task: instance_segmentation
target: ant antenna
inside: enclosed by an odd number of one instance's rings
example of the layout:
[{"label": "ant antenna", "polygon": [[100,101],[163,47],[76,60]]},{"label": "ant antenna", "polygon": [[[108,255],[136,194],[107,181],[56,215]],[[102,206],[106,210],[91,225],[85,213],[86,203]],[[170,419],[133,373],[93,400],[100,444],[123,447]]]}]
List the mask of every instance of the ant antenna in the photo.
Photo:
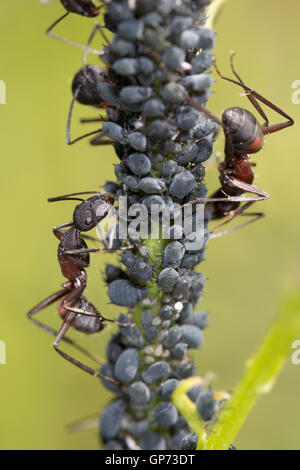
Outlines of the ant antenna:
[{"label": "ant antenna", "polygon": [[85,200],[86,199],[77,198],[71,196],[86,195],[90,194],[103,195],[107,195],[111,197],[116,200],[117,198],[114,194],[106,192],[100,191],[85,191],[83,192],[77,192],[64,195],[50,198],[48,198],[48,202],[52,202],[68,200],[78,200],[84,202]]}]

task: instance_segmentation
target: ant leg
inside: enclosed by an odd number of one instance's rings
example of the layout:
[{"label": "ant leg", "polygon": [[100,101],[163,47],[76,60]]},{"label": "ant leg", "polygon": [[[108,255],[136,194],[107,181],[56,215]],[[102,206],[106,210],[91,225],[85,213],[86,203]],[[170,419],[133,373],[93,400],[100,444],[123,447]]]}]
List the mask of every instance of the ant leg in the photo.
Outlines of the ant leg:
[{"label": "ant leg", "polygon": [[262,128],[264,134],[270,134],[278,131],[290,126],[294,125],[294,120],[287,114],[281,109],[274,104],[252,89],[242,83],[223,76],[219,70],[215,61],[214,65],[217,73],[221,79],[228,81],[243,88],[247,93],[248,95],[252,95],[255,98],[260,101],[271,109],[287,119],[288,121],[281,123],[269,126],[267,121],[267,125],[263,125]]},{"label": "ant leg", "polygon": [[46,35],[52,38],[60,41],[72,46],[80,49],[86,52],[87,52],[98,55],[102,55],[103,51],[101,50],[93,49],[83,45],[77,43],[67,39],[54,34],[51,31],[64,19],[68,16],[70,12],[67,12],[52,24],[46,31]]},{"label": "ant leg", "polygon": [[[256,201],[248,201],[247,203],[241,206],[236,209],[229,212],[229,213],[223,215],[228,215],[228,218],[224,221],[213,227],[210,231],[210,232],[214,232],[214,231],[222,226],[226,225],[228,223],[232,220],[237,216],[242,214],[245,210],[252,206]],[[262,213],[255,213],[252,215],[257,216],[261,216]],[[251,215],[253,214],[248,214]]]},{"label": "ant leg", "polygon": [[70,312],[66,317],[59,331],[53,344],[53,346],[56,351],[60,355],[65,359],[73,364],[91,375],[101,377],[108,381],[113,383],[119,385],[119,382],[107,376],[102,375],[94,369],[79,361],[58,348],[58,345],[62,339],[63,341],[67,331],[71,325],[77,313]]},{"label": "ant leg", "polygon": [[266,199],[270,196],[266,193],[264,193],[264,196],[260,195],[256,197],[246,196],[229,196],[222,198],[197,198],[193,200],[183,204],[181,207],[198,203],[203,204],[207,203],[208,202],[241,202],[254,201],[252,202],[261,201]]},{"label": "ant leg", "polygon": [[103,140],[103,136],[102,134],[98,136],[97,136],[89,141],[90,145],[95,145],[93,146],[100,145],[111,145],[115,142],[114,141],[109,139]]},{"label": "ant leg", "polygon": [[[27,313],[28,318],[38,327],[55,337],[58,335],[58,331],[57,331],[41,322],[32,317],[33,316],[51,304],[58,300],[69,292],[69,289],[65,288],[48,297],[40,303]],[[84,348],[79,345],[68,337],[64,336],[62,339],[67,343],[100,365],[102,364],[97,357],[90,353]]]},{"label": "ant leg", "polygon": [[235,189],[238,189],[243,191],[244,192],[248,192],[254,194],[263,198],[263,199],[267,199],[269,196],[269,194],[260,189],[253,185],[248,184],[242,181],[232,177],[227,176],[225,180],[226,185],[227,185]]},{"label": "ant leg", "polygon": [[135,245],[131,245],[123,247],[122,247],[118,249],[108,248],[90,248],[84,249],[86,248],[80,249],[68,250],[64,251],[64,254],[68,255],[75,254],[96,253],[99,252],[109,252],[123,250],[130,250],[136,248]]},{"label": "ant leg", "polygon": [[[81,88],[79,85],[73,96],[69,110],[68,115],[67,122],[66,143],[67,145],[71,145],[85,138],[95,134],[101,133],[101,129],[87,133],[73,140],[72,141],[70,136],[71,128],[71,122],[73,111],[74,105]],[[104,137],[106,135],[102,133],[101,135]]]},{"label": "ant leg", "polygon": [[209,239],[213,239],[218,238],[222,236],[227,235],[250,224],[257,221],[266,215],[263,213],[245,213],[247,214],[242,214],[240,215],[247,216],[254,216],[254,218],[244,223],[225,231],[217,233],[218,234],[212,234]]},{"label": "ant leg", "polygon": [[73,222],[69,222],[67,223],[61,224],[57,226],[53,227],[53,229],[52,230],[54,235],[55,235],[60,241],[65,232],[61,229],[63,228],[73,226],[74,224]]},{"label": "ant leg", "polygon": [[102,322],[102,320],[108,322],[118,324],[119,326],[128,327],[132,327],[135,325],[132,323],[126,323],[120,322],[117,320],[109,319],[105,317],[98,313],[99,314],[93,314],[86,310],[72,307],[66,306],[64,306],[64,309],[74,313],[89,317],[95,317],[99,318]]},{"label": "ant leg", "polygon": [[[264,126],[269,124],[269,121],[266,115],[258,102],[254,97],[252,94],[247,94],[247,97],[258,112],[265,121]],[[241,78],[236,71],[234,67],[233,60],[234,55],[235,57],[235,51],[231,51],[230,62],[231,69],[233,73],[236,77],[240,83],[240,84],[245,86],[245,84]]]}]

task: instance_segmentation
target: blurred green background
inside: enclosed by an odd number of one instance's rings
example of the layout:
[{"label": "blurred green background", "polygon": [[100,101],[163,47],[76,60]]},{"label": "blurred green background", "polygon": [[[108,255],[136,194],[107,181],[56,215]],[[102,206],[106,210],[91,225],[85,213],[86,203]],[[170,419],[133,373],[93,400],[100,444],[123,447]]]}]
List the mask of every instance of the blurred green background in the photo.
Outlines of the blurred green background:
[{"label": "blurred green background", "polygon": [[[109,148],[91,148],[86,141],[69,148],[64,144],[67,111],[71,97],[70,86],[73,75],[81,66],[81,51],[46,37],[43,31],[64,12],[59,1],[53,0],[44,6],[37,0],[1,0],[0,78],[7,84],[7,104],[0,106],[1,132],[2,250],[0,339],[7,343],[7,365],[0,365],[0,449],[98,449],[98,433],[91,430],[76,434],[67,433],[66,425],[78,419],[98,413],[111,397],[97,381],[63,361],[51,348],[52,338],[32,325],[26,318],[26,312],[39,301],[59,288],[62,279],[56,258],[57,242],[51,231],[52,226],[70,220],[74,203],[47,204],[47,197],[77,191],[96,189],[113,176],[113,164],[118,161]],[[225,8],[216,26],[217,38],[216,56],[221,70],[229,74],[228,58],[230,49],[237,51],[236,66],[246,83],[273,101],[296,119],[296,126],[268,137],[263,151],[253,158],[258,164],[255,183],[272,195],[268,201],[257,204],[257,209],[267,212],[267,218],[227,237],[211,241],[207,251],[207,260],[200,267],[208,279],[204,298],[199,307],[210,312],[211,325],[207,332],[202,352],[196,354],[199,373],[216,372],[216,388],[231,390],[241,376],[246,358],[255,350],[274,315],[285,287],[295,280],[299,281],[300,235],[298,192],[300,168],[297,122],[300,117],[300,105],[291,104],[292,82],[300,78],[299,56],[299,0],[232,0]],[[300,394],[300,368],[288,362],[272,393],[260,400],[234,443],[241,449],[299,449]],[[106,316],[117,317],[117,309],[109,305],[101,275],[105,260],[112,257],[94,255],[89,273],[88,296]],[[239,89],[217,79],[209,108],[219,115],[226,106],[239,105],[251,109],[247,99],[238,95]],[[94,20],[71,16],[59,28],[60,34],[85,44]],[[104,358],[104,344],[114,328],[109,326],[104,334],[86,339],[77,333],[79,340]],[[58,326],[57,307],[53,306],[39,315],[49,324]],[[78,106],[75,112],[73,135],[80,132],[78,117],[97,114]],[[208,183],[211,192],[217,187],[217,172],[209,171]],[[222,151],[223,141],[219,140],[214,149]],[[270,112],[271,122],[279,122],[279,118]],[[90,55],[89,60],[96,63],[96,58]]]}]

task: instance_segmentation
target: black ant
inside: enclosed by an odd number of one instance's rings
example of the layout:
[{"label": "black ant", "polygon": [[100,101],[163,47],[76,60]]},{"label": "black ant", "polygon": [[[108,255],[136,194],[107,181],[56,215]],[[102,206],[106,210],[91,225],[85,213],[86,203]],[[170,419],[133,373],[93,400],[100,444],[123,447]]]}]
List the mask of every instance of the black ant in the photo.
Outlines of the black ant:
[{"label": "black ant", "polygon": [[[89,51],[89,47],[98,29],[101,32],[101,26],[97,23],[93,28],[87,43],[83,57],[83,66],[75,75],[72,84],[72,90],[73,96],[68,113],[66,139],[66,144],[71,145],[89,136],[98,134],[95,138],[91,140],[91,145],[109,145],[114,142],[109,139],[107,139],[104,133],[98,130],[87,133],[73,140],[71,138],[71,123],[74,106],[76,101],[82,104],[106,109],[110,104],[105,102],[101,99],[97,90],[97,86],[99,82],[110,83],[108,76],[107,70],[99,65],[87,65],[87,55]],[[82,122],[102,122],[107,120],[101,116],[97,119],[92,118],[90,119],[82,120]]]},{"label": "black ant", "polygon": [[[77,14],[86,17],[93,18],[98,16],[100,11],[105,5],[95,6],[92,0],[59,0],[67,12],[57,20],[46,30],[46,34],[52,38],[59,40],[70,45],[98,55],[102,53],[102,52],[79,44],[69,40],[56,35],[51,32],[57,25],[71,13]],[[103,32],[101,28],[99,28],[99,32],[106,42],[109,43],[108,39]]]},{"label": "black ant", "polygon": [[[83,293],[87,285],[87,275],[85,270],[90,264],[89,252],[111,251],[111,247],[88,249],[83,237],[91,239],[88,235],[81,235],[81,232],[87,232],[96,226],[99,222],[105,218],[115,202],[115,196],[109,193],[101,193],[94,191],[75,193],[48,199],[49,202],[69,200],[81,201],[75,208],[73,215],[73,221],[62,224],[53,228],[53,233],[60,241],[58,248],[58,259],[63,276],[69,280],[62,284],[62,289],[49,296],[29,311],[27,315],[33,323],[47,332],[55,336],[54,348],[63,358],[92,375],[101,375],[91,368],[60,350],[57,345],[62,340],[71,345],[91,359],[99,363],[98,359],[65,335],[70,326],[79,331],[89,334],[98,332],[104,329],[106,321],[116,323],[120,322],[103,317],[94,306],[86,298]],[[63,321],[61,328],[57,331],[34,319],[34,315],[59,299],[58,311]],[[83,194],[97,194],[85,200],[75,197]],[[109,377],[103,377],[107,380],[117,382]],[[121,326],[129,326],[122,323]]]},{"label": "black ant", "polygon": [[[212,229],[212,231],[228,222],[238,215],[242,214],[247,209],[257,201],[268,198],[269,194],[252,185],[254,174],[252,167],[256,165],[248,161],[250,154],[258,152],[263,147],[264,136],[281,130],[294,124],[294,120],[278,107],[246,85],[234,69],[233,60],[234,53],[232,53],[230,60],[231,69],[238,81],[223,76],[215,64],[215,68],[219,77],[243,88],[247,97],[264,120],[264,124],[260,125],[254,115],[245,109],[237,107],[228,108],[223,112],[221,120],[189,97],[186,98],[190,105],[201,111],[223,128],[225,136],[225,159],[219,165],[221,188],[217,190],[207,202],[206,207],[209,211],[212,219],[217,219],[229,215],[228,219]],[[269,121],[258,101],[259,101],[289,120],[279,124],[269,125]],[[244,215],[256,216],[251,222],[264,216],[264,213],[248,213]],[[252,193],[256,197],[244,197],[240,195],[247,192]],[[247,202],[240,207],[242,201]]]}]

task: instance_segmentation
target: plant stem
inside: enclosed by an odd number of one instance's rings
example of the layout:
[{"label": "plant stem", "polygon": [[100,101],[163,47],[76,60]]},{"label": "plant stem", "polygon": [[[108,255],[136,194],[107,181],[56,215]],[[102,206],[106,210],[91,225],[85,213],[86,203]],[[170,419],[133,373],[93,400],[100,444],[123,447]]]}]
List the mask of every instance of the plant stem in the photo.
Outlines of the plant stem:
[{"label": "plant stem", "polygon": [[[259,396],[270,392],[284,364],[291,349],[291,345],[293,341],[300,333],[300,297],[298,293],[293,293],[286,298],[281,308],[279,313],[256,354],[247,361],[245,374],[236,389],[230,400],[226,403],[225,407],[219,416],[218,421],[214,427],[205,447],[206,450],[227,450],[253,407]],[[198,451],[202,447],[198,447]]]}]

